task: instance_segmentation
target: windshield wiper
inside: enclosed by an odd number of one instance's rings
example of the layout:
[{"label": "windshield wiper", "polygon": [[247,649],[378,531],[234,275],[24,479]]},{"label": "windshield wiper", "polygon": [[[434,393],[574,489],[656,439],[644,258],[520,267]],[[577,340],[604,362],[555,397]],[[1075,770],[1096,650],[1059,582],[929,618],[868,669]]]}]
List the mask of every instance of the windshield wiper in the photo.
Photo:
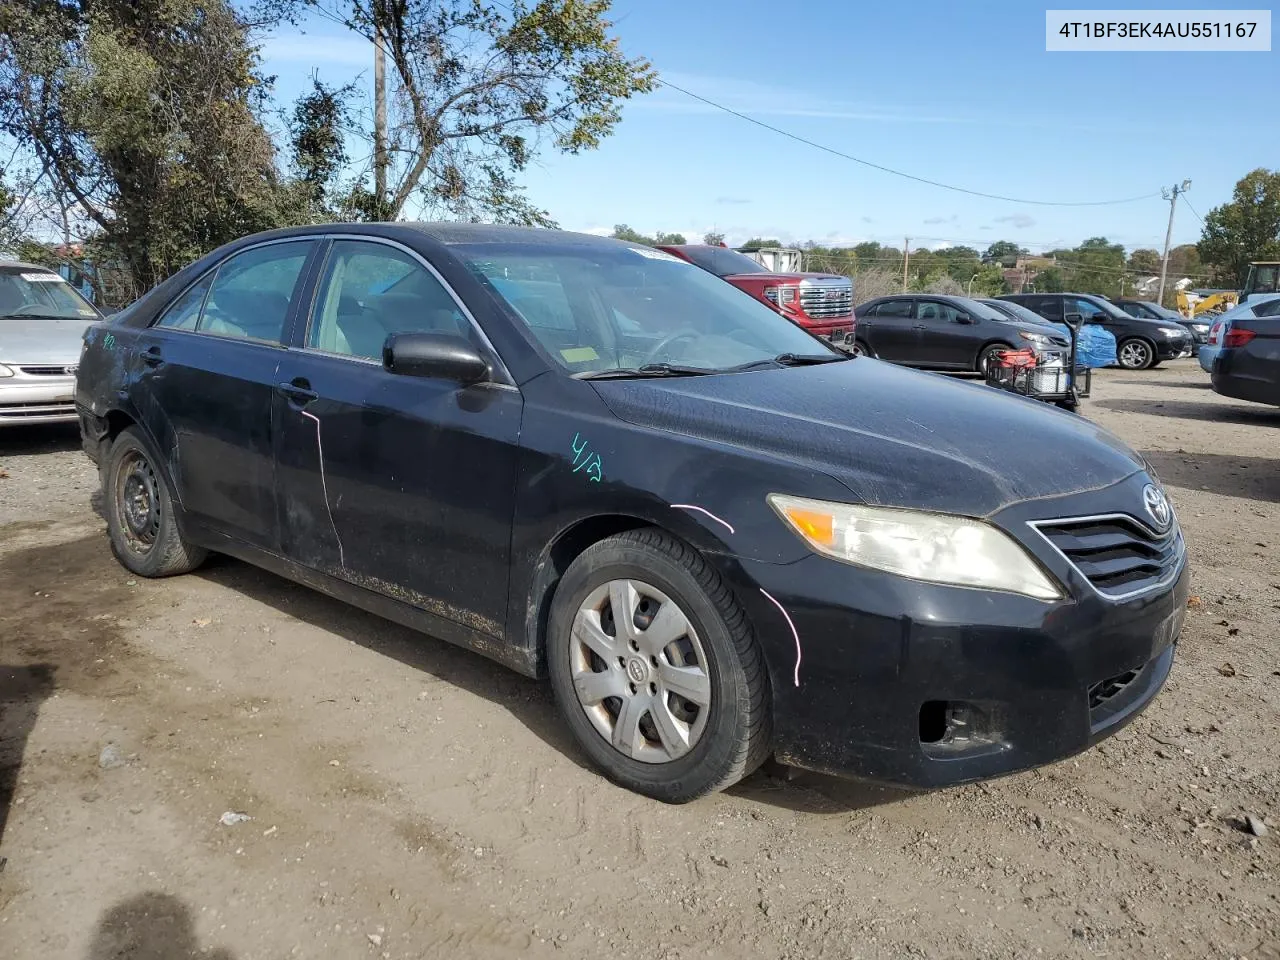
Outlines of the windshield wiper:
[{"label": "windshield wiper", "polygon": [[652,363],[633,368],[618,368],[600,371],[591,371],[576,375],[578,379],[590,380],[601,379],[630,379],[695,376],[714,374],[720,372],[713,369],[664,363]]},{"label": "windshield wiper", "polygon": [[797,354],[788,352],[780,354],[772,358],[753,361],[727,369],[737,372],[762,368],[768,366],[778,365],[790,367],[795,366],[817,365],[833,362],[842,362],[853,357],[830,354]]}]

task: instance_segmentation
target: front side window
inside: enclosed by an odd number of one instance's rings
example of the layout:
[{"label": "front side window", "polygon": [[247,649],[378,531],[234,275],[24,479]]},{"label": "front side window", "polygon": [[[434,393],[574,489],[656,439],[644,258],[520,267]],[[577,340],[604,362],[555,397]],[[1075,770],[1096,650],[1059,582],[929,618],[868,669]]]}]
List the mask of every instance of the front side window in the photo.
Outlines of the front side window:
[{"label": "front side window", "polygon": [[374,360],[380,359],[386,338],[395,333],[430,332],[469,336],[470,325],[452,297],[436,277],[410,255],[394,247],[366,241],[335,240],[328,257],[315,312],[308,329],[307,346],[325,352]]},{"label": "front side window", "polygon": [[918,319],[933,324],[955,323],[959,312],[951,305],[938,301],[923,301],[919,303],[918,314]]},{"label": "front side window", "polygon": [[100,314],[79,293],[58,274],[42,269],[15,267],[0,269],[0,317],[28,317],[36,319],[68,319],[97,320]]},{"label": "front side window", "polygon": [[1061,322],[1063,318],[1062,303],[1061,297],[1045,297],[1031,302],[1030,306],[1032,310],[1041,316],[1052,321]]},{"label": "front side window", "polygon": [[293,297],[299,287],[302,270],[314,244],[310,241],[295,241],[257,247],[232,256],[217,268],[196,328],[199,332],[237,339],[247,339],[276,344],[284,343],[285,325]]},{"label": "front side window", "polygon": [[1081,298],[1072,298],[1067,307],[1067,313],[1077,313],[1081,315],[1084,323],[1102,323],[1111,318],[1108,313],[1092,302]]},{"label": "front side window", "polygon": [[837,356],[832,350],[749,295],[696,266],[657,250],[620,245],[549,242],[458,245],[452,250],[560,365],[574,374],[633,369],[647,364],[670,363],[716,372],[771,359],[782,354]]}]

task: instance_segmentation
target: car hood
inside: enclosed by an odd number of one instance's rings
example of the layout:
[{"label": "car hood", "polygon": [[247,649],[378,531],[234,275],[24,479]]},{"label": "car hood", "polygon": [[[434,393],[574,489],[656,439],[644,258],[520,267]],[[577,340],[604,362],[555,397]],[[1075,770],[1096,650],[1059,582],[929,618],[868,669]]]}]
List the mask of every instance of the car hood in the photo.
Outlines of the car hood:
[{"label": "car hood", "polygon": [[722,279],[731,280],[752,280],[764,282],[798,282],[804,280],[839,280],[851,282],[848,277],[834,274],[807,272],[785,272],[773,273],[755,272],[757,273],[729,274]]},{"label": "car hood", "polygon": [[615,415],[626,421],[795,461],[801,475],[806,469],[819,470],[844,483],[861,502],[987,517],[1012,503],[1102,489],[1146,467],[1141,458],[1119,439],[1085,419],[987,386],[914,371],[866,358],[817,366],[677,379],[596,381],[592,385]]},{"label": "car hood", "polygon": [[8,365],[28,364],[35,365],[71,365],[78,362],[84,332],[94,321],[82,319],[57,319],[20,317],[0,317],[0,363]]}]

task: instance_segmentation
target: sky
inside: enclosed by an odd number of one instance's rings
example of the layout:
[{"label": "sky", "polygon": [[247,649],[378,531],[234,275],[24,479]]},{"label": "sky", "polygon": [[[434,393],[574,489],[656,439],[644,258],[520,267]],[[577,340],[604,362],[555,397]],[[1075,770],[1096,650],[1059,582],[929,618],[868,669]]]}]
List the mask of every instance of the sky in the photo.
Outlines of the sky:
[{"label": "sky", "polygon": [[[965,244],[979,248],[1005,238],[1038,252],[1101,235],[1130,249],[1163,245],[1169,209],[1159,190],[1190,178],[1192,187],[1177,207],[1173,244],[1198,240],[1202,215],[1230,198],[1235,181],[1255,167],[1280,167],[1280,128],[1273,105],[1280,78],[1280,53],[1046,53],[1044,5],[1025,2],[960,3],[917,0],[890,4],[810,0],[788,12],[774,0],[616,0],[611,17],[626,54],[645,57],[673,84],[827,148],[928,179],[1027,201],[1095,201],[1148,196],[1141,201],[1101,206],[1052,206],[972,197],[884,173],[781,136],[666,87],[627,103],[616,131],[595,151],[570,157],[544,151],[522,178],[530,198],[566,229],[604,233],[624,223],[641,232],[676,231],[695,241],[708,231],[723,232],[732,245],[756,236],[842,246],[870,239],[899,247],[910,236],[912,248]],[[328,21],[317,19],[264,40],[264,72],[275,75],[277,98],[286,103],[305,89],[313,72],[327,83],[371,83],[371,46]]]}]

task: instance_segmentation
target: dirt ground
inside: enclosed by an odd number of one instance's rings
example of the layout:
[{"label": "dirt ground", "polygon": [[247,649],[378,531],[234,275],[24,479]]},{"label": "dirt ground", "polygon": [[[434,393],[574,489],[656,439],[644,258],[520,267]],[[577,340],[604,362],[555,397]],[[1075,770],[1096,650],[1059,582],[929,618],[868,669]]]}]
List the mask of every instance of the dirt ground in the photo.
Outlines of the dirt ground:
[{"label": "dirt ground", "polygon": [[[759,773],[729,792],[685,807],[668,807],[619,790],[589,771],[558,720],[548,690],[487,661],[227,559],[168,582],[137,580],[114,562],[90,500],[97,478],[69,430],[0,432],[0,858],[0,956],[23,958],[400,958],[631,957],[659,960],[733,958],[1280,957],[1280,411],[1220,399],[1192,360],[1144,373],[1104,372],[1084,410],[1145,452],[1169,487],[1186,531],[1194,567],[1194,597],[1170,683],[1147,712],[1115,738],[1070,761],[994,782],[926,794],[893,793],[820,776]],[[1245,830],[1243,815],[1258,817],[1262,838]],[[224,812],[252,818],[224,825]]]}]

